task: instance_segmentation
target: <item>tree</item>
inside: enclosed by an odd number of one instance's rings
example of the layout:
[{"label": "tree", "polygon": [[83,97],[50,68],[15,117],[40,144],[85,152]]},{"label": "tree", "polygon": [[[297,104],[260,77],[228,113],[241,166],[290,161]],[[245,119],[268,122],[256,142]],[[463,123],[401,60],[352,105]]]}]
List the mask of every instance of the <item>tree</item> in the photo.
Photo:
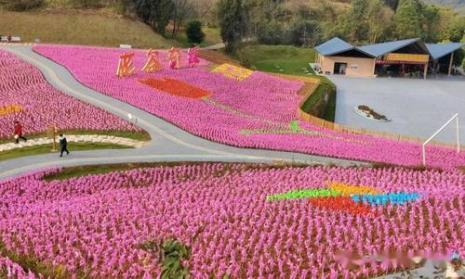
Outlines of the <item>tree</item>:
[{"label": "tree", "polygon": [[202,43],[205,37],[205,35],[203,32],[201,27],[202,25],[200,21],[192,21],[187,24],[186,33],[189,42],[198,44]]},{"label": "tree", "polygon": [[320,27],[317,21],[313,20],[307,20],[299,19],[292,25],[291,41],[294,45],[299,46],[312,47],[316,45],[320,40],[321,36]]},{"label": "tree", "polygon": [[217,0],[188,0],[191,4],[192,8],[193,18],[203,19],[202,20],[202,21],[205,25],[210,26],[216,26],[217,21],[216,8]]},{"label": "tree", "polygon": [[352,42],[359,42],[366,41],[368,35],[367,14],[368,8],[368,4],[370,0],[353,0],[350,9],[345,13],[342,16],[338,17],[339,19],[335,25],[332,33],[335,35]]},{"label": "tree", "polygon": [[394,11],[396,11],[398,7],[399,1],[400,0],[383,0],[384,4],[386,5]]},{"label": "tree", "polygon": [[423,33],[423,17],[422,13],[423,7],[422,3],[418,0],[400,0],[399,6],[396,13],[394,17],[395,25],[395,29],[398,39],[413,38],[422,37]]},{"label": "tree", "polygon": [[154,30],[162,35],[165,35],[165,29],[168,24],[174,9],[174,3],[170,0],[135,0],[135,5],[136,13],[143,22],[151,26]]},{"label": "tree", "polygon": [[439,29],[440,23],[439,25],[440,17],[439,10],[436,6],[430,5],[425,5],[422,10],[423,20],[423,35],[422,37],[425,41],[430,42],[437,42],[439,39],[438,34],[439,36]]},{"label": "tree", "polygon": [[320,42],[322,35],[320,23],[316,19],[315,21],[316,14],[305,6],[302,4],[293,9],[293,13],[298,15],[293,17],[293,21],[290,27],[290,43],[299,46],[313,47]]},{"label": "tree", "polygon": [[[10,1],[5,1],[6,8],[9,10],[16,11],[25,11],[41,7],[44,3],[44,1],[42,0],[8,0]],[[2,3],[3,4],[1,0],[0,2],[0,10],[1,8]]]},{"label": "tree", "polygon": [[221,35],[222,39],[225,44],[225,48],[226,52],[231,53],[235,52],[237,50],[238,46],[242,40],[247,25],[244,8],[242,0],[220,0],[218,4],[218,16],[219,24],[221,31]]},{"label": "tree", "polygon": [[465,31],[465,21],[463,17],[459,17],[461,18],[457,18],[450,24],[448,32],[448,39],[452,42],[459,42],[463,39]]},{"label": "tree", "polygon": [[185,19],[189,17],[192,13],[193,7],[192,9],[192,4],[187,0],[171,0],[173,3],[173,16],[172,20],[173,24],[172,34],[172,38],[175,38],[179,28],[179,26],[182,26]]},{"label": "tree", "polygon": [[368,7],[367,14],[368,36],[368,41],[371,43],[375,43],[379,41],[381,37],[386,36],[386,34],[391,25],[392,20],[393,12],[386,8],[381,0],[370,0]]},{"label": "tree", "polygon": [[89,9],[96,8],[101,8],[103,5],[102,1],[98,0],[74,0],[70,1],[73,6],[77,8]]}]

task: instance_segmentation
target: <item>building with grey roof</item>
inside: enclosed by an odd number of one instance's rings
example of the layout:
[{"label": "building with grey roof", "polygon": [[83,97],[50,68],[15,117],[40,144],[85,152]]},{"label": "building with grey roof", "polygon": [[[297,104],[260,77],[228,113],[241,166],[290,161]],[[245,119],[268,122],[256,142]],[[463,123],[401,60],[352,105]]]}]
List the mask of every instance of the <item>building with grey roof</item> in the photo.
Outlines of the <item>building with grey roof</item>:
[{"label": "building with grey roof", "polygon": [[441,72],[450,75],[454,61],[454,54],[463,47],[463,43],[425,44],[421,39],[416,38],[359,46],[355,46],[339,38],[336,37],[314,48],[318,53],[317,62],[323,74],[339,74],[351,76],[369,77],[376,76],[395,76],[426,77],[428,73],[436,73]]}]

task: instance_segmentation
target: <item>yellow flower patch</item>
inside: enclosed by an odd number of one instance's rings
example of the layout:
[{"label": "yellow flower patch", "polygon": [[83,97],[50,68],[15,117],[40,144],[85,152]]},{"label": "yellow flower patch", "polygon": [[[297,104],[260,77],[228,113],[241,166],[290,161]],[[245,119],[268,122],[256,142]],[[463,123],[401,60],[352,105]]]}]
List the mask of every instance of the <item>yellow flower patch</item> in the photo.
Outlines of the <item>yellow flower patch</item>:
[{"label": "yellow flower patch", "polygon": [[20,105],[14,104],[10,104],[12,105],[8,105],[0,107],[0,116],[8,115],[9,114],[21,112],[23,109]]},{"label": "yellow flower patch", "polygon": [[248,77],[254,73],[250,70],[242,67],[240,67],[225,63],[220,65],[216,67],[211,71],[214,73],[219,73],[228,78],[235,79],[239,81],[241,81],[248,78]]},{"label": "yellow flower patch", "polygon": [[379,190],[375,188],[367,186],[361,186],[349,185],[344,183],[338,182],[328,182],[327,184],[330,189],[336,192],[338,192],[343,196],[359,195],[374,194],[380,194],[383,193]]}]

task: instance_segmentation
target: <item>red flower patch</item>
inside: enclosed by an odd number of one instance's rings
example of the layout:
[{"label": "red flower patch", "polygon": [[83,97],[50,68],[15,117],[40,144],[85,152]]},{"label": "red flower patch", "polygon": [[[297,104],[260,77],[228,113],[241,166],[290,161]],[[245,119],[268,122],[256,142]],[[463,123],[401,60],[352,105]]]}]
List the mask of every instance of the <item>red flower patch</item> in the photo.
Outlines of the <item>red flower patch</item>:
[{"label": "red flower patch", "polygon": [[174,79],[169,78],[159,79],[149,78],[147,79],[139,79],[139,83],[140,82],[149,86],[155,89],[168,93],[172,95],[181,97],[197,99],[209,96],[211,95],[211,93],[203,89],[196,87],[185,82]]},{"label": "red flower patch", "polygon": [[312,205],[317,207],[322,208],[343,212],[347,212],[351,214],[358,215],[366,215],[370,213],[370,207],[363,204],[354,202],[350,197],[322,197],[318,198],[313,198],[309,200]]}]

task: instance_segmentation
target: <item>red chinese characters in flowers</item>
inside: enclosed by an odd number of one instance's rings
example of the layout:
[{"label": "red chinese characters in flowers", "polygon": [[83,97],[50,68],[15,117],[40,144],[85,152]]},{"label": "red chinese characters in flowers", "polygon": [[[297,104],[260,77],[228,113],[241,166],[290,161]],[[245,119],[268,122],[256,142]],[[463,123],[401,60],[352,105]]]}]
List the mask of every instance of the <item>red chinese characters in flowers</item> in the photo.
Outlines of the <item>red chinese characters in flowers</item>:
[{"label": "red chinese characters in flowers", "polygon": [[313,198],[309,200],[312,205],[320,208],[329,209],[334,211],[345,212],[356,215],[366,215],[370,213],[370,207],[363,204],[354,202],[350,197],[321,197],[319,198]]},{"label": "red chinese characters in flowers", "polygon": [[140,82],[149,86],[155,89],[169,93],[169,94],[181,97],[197,99],[210,96],[210,92],[200,88],[196,87],[185,82],[174,79],[169,78],[159,79],[149,78],[147,79],[139,79],[139,83]]}]

